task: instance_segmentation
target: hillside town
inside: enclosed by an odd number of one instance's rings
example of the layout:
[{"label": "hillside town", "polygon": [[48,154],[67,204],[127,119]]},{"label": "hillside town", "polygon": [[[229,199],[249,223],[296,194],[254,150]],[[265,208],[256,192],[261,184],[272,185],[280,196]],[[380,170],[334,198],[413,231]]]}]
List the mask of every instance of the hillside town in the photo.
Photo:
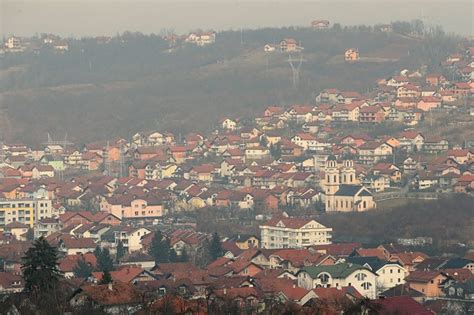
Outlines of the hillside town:
[{"label": "hillside town", "polygon": [[[330,88],[315,92],[315,98],[309,104],[271,104],[255,117],[226,116],[217,121],[211,133],[174,134],[165,130],[138,130],[129,139],[115,138],[82,144],[51,138],[40,144],[0,142],[0,293],[7,297],[22,293],[26,284],[23,277],[22,259],[35,242],[45,241],[58,251],[61,290],[68,293],[64,311],[72,313],[77,309],[100,310],[108,314],[279,314],[286,310],[299,314],[316,309],[322,314],[357,314],[349,311],[379,314],[472,314],[474,307],[474,244],[464,244],[470,248],[463,256],[431,255],[418,248],[431,239],[404,239],[375,246],[354,242],[336,242],[334,229],[317,221],[320,213],[378,212],[381,202],[394,199],[432,200],[456,194],[470,195],[474,194],[474,140],[454,141],[437,133],[439,115],[460,117],[459,124],[474,117],[473,89],[474,47],[460,47],[458,52],[439,61],[446,73],[453,73],[452,77],[419,69],[400,69],[396,75],[378,80],[370,92]],[[250,214],[254,228],[238,231],[229,229],[227,235],[200,230],[192,214],[209,209]],[[2,53],[21,53],[28,49],[50,48],[59,53],[68,52],[68,41],[48,34],[40,42],[30,43],[15,37],[7,39]],[[212,45],[216,40],[216,33],[198,31],[184,37],[168,36],[170,42],[184,42],[199,46]],[[297,39],[285,38],[276,46],[269,44],[264,47],[265,52],[299,53],[304,49]],[[352,63],[360,59],[357,47],[340,52],[343,60]],[[325,30],[330,21],[317,20],[310,23],[314,29]],[[388,127],[376,133],[367,132],[378,126]],[[20,314],[13,305],[7,314]],[[99,37],[104,44],[111,38]]]}]

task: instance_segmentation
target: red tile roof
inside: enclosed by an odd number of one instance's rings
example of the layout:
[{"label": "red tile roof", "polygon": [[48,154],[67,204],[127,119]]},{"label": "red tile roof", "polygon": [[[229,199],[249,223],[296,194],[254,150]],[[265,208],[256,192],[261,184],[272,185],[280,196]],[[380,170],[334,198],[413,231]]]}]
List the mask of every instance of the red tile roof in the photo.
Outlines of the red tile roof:
[{"label": "red tile roof", "polygon": [[381,314],[389,314],[412,315],[432,315],[436,314],[427,309],[412,298],[407,296],[399,296],[397,297],[388,297],[374,301],[373,303],[379,306]]},{"label": "red tile roof", "polygon": [[132,304],[136,304],[141,302],[141,294],[132,284],[120,282],[102,285],[95,285],[85,286],[81,288],[83,293],[98,304],[106,306],[115,305]]}]

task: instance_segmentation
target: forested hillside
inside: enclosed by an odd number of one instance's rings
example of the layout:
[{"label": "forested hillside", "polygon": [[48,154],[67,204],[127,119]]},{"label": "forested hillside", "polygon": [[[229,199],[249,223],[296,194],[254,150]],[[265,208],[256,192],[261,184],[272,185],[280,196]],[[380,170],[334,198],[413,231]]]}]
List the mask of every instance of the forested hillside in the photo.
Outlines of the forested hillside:
[{"label": "forested hillside", "polygon": [[[128,137],[136,131],[156,128],[176,132],[209,131],[223,115],[244,116],[252,114],[270,104],[312,103],[317,92],[328,87],[365,92],[373,88],[375,79],[391,76],[400,68],[416,69],[426,65],[429,70],[437,70],[441,58],[455,49],[459,39],[446,36],[441,32],[422,38],[415,38],[395,33],[376,32],[370,27],[345,28],[335,25],[331,30],[317,31],[307,28],[288,28],[218,32],[215,44],[204,47],[197,47],[187,44],[168,50],[168,44],[161,36],[126,33],[113,38],[109,44],[98,44],[93,38],[70,41],[69,51],[59,54],[46,50],[30,53],[4,55],[1,60],[0,84],[2,104],[7,107],[11,129],[8,140],[31,143],[45,140],[47,132],[58,138],[68,133],[71,140],[79,143],[119,136]],[[278,52],[264,53],[263,46],[268,43],[275,44],[287,37],[295,38],[304,48],[302,55],[304,61],[297,90],[292,87],[292,77],[287,55]],[[351,47],[359,49],[362,61],[352,64],[343,63],[344,50]]]}]

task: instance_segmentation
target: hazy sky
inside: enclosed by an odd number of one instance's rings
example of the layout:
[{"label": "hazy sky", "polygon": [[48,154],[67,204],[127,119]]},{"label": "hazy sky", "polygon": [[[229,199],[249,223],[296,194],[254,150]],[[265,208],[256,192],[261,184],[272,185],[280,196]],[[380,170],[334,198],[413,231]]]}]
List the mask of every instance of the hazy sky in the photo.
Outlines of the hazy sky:
[{"label": "hazy sky", "polygon": [[252,28],[268,26],[304,26],[314,19],[325,19],[347,25],[386,23],[396,20],[410,20],[422,17],[429,24],[442,25],[446,31],[466,35],[473,35],[474,0],[466,0],[317,0],[307,1],[291,0],[209,0],[205,1],[163,0],[58,0],[54,1],[44,0],[0,0],[0,33],[4,36],[11,35],[26,36],[38,33],[53,33],[65,36],[113,35],[127,30],[148,33],[159,33],[162,28],[170,28],[181,34],[197,28],[221,30],[226,29]]}]

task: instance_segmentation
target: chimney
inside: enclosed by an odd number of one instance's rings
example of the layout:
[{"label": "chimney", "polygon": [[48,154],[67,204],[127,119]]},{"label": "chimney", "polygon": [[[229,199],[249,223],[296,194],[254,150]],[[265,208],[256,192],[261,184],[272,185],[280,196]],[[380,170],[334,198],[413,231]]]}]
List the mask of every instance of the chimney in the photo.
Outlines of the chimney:
[{"label": "chimney", "polygon": [[296,288],[296,284],[293,284],[293,288]]},{"label": "chimney", "polygon": [[223,291],[224,295],[228,294],[227,293],[227,289],[225,287]]},{"label": "chimney", "polygon": [[112,291],[113,289],[113,284],[112,283],[108,283],[108,290]]}]

